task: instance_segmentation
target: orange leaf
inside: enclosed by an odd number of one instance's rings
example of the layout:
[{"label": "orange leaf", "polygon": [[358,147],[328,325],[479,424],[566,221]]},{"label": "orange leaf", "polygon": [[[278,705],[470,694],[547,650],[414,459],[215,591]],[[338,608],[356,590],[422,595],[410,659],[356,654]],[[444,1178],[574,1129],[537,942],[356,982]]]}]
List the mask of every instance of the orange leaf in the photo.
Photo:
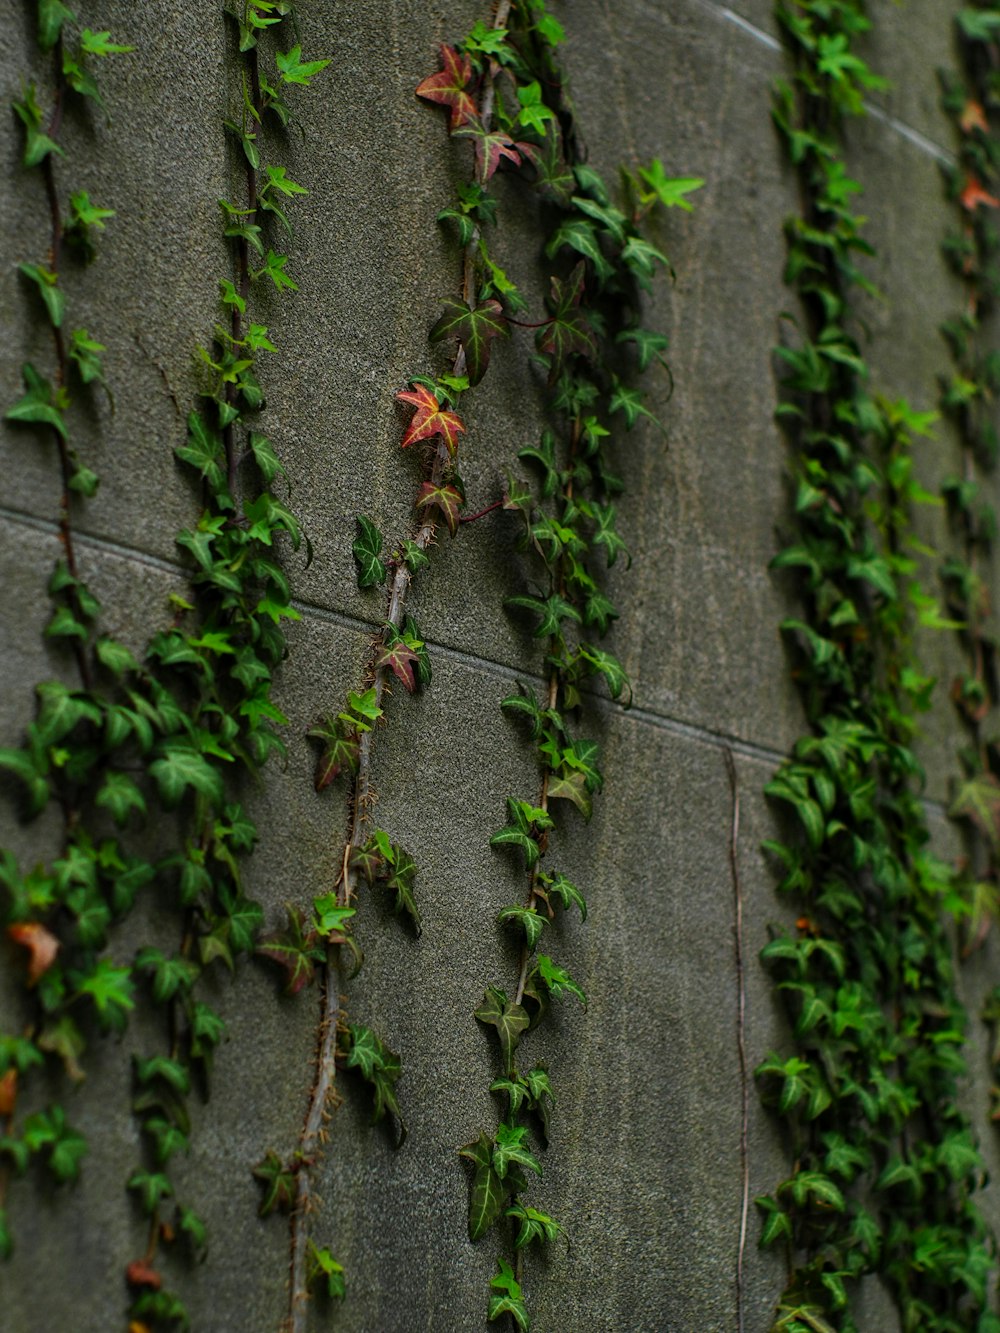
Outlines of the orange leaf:
[{"label": "orange leaf", "polygon": [[150,1326],[142,1322],[135,1320],[129,1322],[127,1333],[152,1333]]},{"label": "orange leaf", "polygon": [[991,207],[1000,207],[1000,200],[986,191],[978,180],[970,176],[959,198],[962,207],[972,213],[980,205],[985,205]]},{"label": "orange leaf", "polygon": [[960,127],[964,133],[969,133],[976,128],[984,133],[988,133],[989,128],[983,107],[976,99],[970,99],[963,109],[960,119]]},{"label": "orange leaf", "polygon": [[40,978],[53,964],[60,947],[59,939],[38,922],[24,922],[8,925],[6,933],[10,939],[29,950],[30,955],[27,980],[29,986],[35,985]]},{"label": "orange leaf", "polygon": [[144,1258],[130,1262],[126,1270],[126,1277],[129,1284],[138,1287],[147,1287],[153,1290],[159,1290],[162,1285],[162,1277]]},{"label": "orange leaf", "polygon": [[0,1078],[0,1117],[9,1117],[13,1115],[16,1103],[17,1093],[18,1072],[16,1068],[9,1068]]},{"label": "orange leaf", "polygon": [[401,442],[403,449],[415,442],[439,435],[443,437],[450,454],[454,457],[458,444],[457,436],[466,429],[457,413],[443,410],[435,396],[423,385],[418,384],[412,391],[400,391],[395,394],[397,400],[414,405],[417,409]]}]

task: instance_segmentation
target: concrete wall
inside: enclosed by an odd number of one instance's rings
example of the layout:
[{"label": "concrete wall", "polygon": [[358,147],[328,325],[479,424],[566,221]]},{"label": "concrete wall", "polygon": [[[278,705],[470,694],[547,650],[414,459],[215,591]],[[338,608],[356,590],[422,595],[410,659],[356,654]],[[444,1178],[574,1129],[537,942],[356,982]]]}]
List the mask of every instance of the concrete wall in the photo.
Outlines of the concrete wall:
[{"label": "concrete wall", "polygon": [[[609,644],[633,677],[635,707],[587,701],[587,728],[603,745],[607,786],[588,829],[564,820],[558,861],[587,888],[591,918],[562,926],[559,950],[592,999],[587,1014],[567,1005],[531,1042],[548,1060],[559,1099],[537,1202],[568,1223],[571,1245],[526,1268],[533,1327],[553,1333],[733,1330],[740,1195],[740,1106],[726,746],[734,752],[742,807],[739,862],[746,912],[750,1067],[786,1037],[756,955],[784,908],[757,845],[774,830],[761,790],[803,724],[776,626],[791,607],[790,586],[767,570],[788,507],[771,350],[784,308],[782,220],[798,203],[769,120],[770,84],[784,65],[768,0],[555,0],[569,33],[565,57],[592,162],[606,172],[659,155],[669,174],[705,176],[695,215],[672,215],[657,233],[679,276],[658,284],[647,322],[670,333],[675,392],[651,380],[669,439],[640,428],[623,445],[621,523],[636,560],[611,579],[623,613]],[[355,685],[383,594],[357,591],[351,546],[358,511],[395,537],[407,531],[418,472],[401,450],[395,389],[436,365],[425,335],[459,274],[435,220],[464,164],[413,87],[435,67],[437,42],[459,38],[488,8],[477,0],[306,1],[299,6],[303,51],[334,62],[300,104],[306,137],[289,137],[288,171],[311,191],[296,207],[290,266],[302,290],[269,321],[279,352],[265,422],[295,484],[293,503],[316,550],[312,564],[288,557],[300,619],[276,693],[289,724],[289,758],[250,799],[263,836],[248,875],[270,923],[334,882],[346,819],[341,789],[315,795],[305,729]],[[315,1326],[372,1333],[480,1328],[498,1242],[466,1240],[467,1183],[455,1149],[495,1122],[493,1046],[471,1015],[487,982],[508,983],[514,967],[494,915],[522,891],[520,876],[486,844],[508,796],[536,790],[535,758],[497,706],[515,679],[540,679],[541,657],[501,605],[525,578],[504,521],[487,519],[440,543],[412,601],[434,661],[434,685],[416,698],[392,697],[374,760],[379,822],[415,855],[426,930],[416,943],[363,897],[357,923],[367,960],[349,1001],[402,1054],[409,1141],[397,1154],[354,1095],[329,1124],[318,1235],[347,1266],[350,1300]],[[196,392],[191,352],[216,322],[216,279],[229,271],[216,216],[233,168],[219,128],[228,99],[226,34],[217,6],[93,0],[83,20],[137,46],[103,73],[111,126],[67,124],[65,181],[115,210],[95,265],[70,281],[74,315],[104,343],[118,411],[97,400],[80,451],[103,478],[99,497],[75,513],[80,559],[116,633],[140,649],[185,579],[172,536],[195,512],[196,498],[172,457],[188,409]],[[248,965],[215,998],[230,1027],[177,1186],[209,1221],[212,1251],[201,1269],[169,1271],[205,1333],[277,1329],[284,1311],[288,1232],[282,1219],[257,1220],[252,1163],[295,1142],[309,1091],[316,995],[282,999],[266,966]],[[897,85],[851,136],[851,171],[862,180],[885,303],[871,310],[871,359],[883,391],[931,407],[947,353],[935,329],[961,299],[937,252],[948,221],[935,158],[951,144],[937,105],[934,68],[951,60],[949,4],[877,0],[873,60]],[[50,1195],[29,1178],[10,1190],[19,1251],[0,1273],[4,1329],[94,1332],[121,1325],[124,1265],[143,1249],[142,1222],[123,1188],[139,1144],[129,1108],[128,1052],[148,1037],[139,1024],[122,1042],[103,1041],[70,1111],[93,1145],[79,1187]],[[42,640],[47,576],[56,552],[56,463],[47,442],[0,429],[3,681],[0,744],[16,744],[33,711],[33,682],[67,670]],[[48,361],[49,348],[15,266],[44,252],[45,204],[37,175],[19,169],[20,135],[10,115],[0,125],[7,262],[0,271],[0,384],[5,405],[17,395],[22,360]],[[497,349],[492,372],[467,403],[463,472],[472,503],[493,499],[514,451],[535,436],[527,335]],[[956,743],[950,707],[942,698],[924,743],[935,832],[949,845],[943,813]],[[36,63],[29,7],[20,5],[0,28],[0,101],[9,102]],[[757,1255],[755,1216],[748,1251],[747,1329],[764,1330],[784,1277],[780,1260]],[[751,1192],[769,1191],[785,1169],[781,1134],[751,1096]],[[2,803],[3,841],[30,864],[57,845],[56,821],[22,827]],[[985,1039],[974,1022],[969,1100],[991,1164],[1000,1165],[986,1117]],[[518,279],[537,292],[534,241],[506,222],[496,246]],[[994,945],[965,976],[973,1011],[996,970]],[[926,651],[945,682],[959,668],[953,644],[941,635]],[[931,484],[952,464],[946,430],[920,465]],[[156,922],[136,920],[111,948],[124,959]],[[893,1329],[878,1291],[868,1291],[866,1328]],[[21,1022],[12,986],[3,986],[4,1027]]]}]

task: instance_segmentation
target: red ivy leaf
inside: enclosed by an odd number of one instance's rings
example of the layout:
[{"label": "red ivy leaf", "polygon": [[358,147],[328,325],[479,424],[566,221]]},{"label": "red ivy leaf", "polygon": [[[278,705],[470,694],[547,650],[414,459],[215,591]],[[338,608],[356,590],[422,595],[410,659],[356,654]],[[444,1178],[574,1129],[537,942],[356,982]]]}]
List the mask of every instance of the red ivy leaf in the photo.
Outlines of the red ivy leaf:
[{"label": "red ivy leaf", "polygon": [[139,1259],[130,1263],[126,1270],[126,1279],[129,1284],[136,1287],[145,1287],[158,1291],[162,1285],[162,1276],[143,1259]]},{"label": "red ivy leaf", "polygon": [[314,929],[304,930],[304,915],[298,908],[287,906],[288,926],[284,931],[276,932],[262,938],[254,952],[273,961],[287,973],[285,993],[293,996],[313,981],[316,963],[324,960],[324,950]]},{"label": "red ivy leaf", "polygon": [[983,205],[995,208],[1000,206],[1000,200],[986,191],[980,182],[974,178],[970,176],[960,196],[961,206],[969,212],[974,212],[978,206]]},{"label": "red ivy leaf", "polygon": [[397,400],[414,405],[417,409],[401,442],[403,449],[416,442],[439,435],[445,440],[450,455],[454,456],[458,443],[457,436],[466,430],[459,416],[454,412],[443,410],[435,396],[423,385],[418,384],[412,391],[400,391],[395,395]]},{"label": "red ivy leaf", "polygon": [[470,386],[479,383],[488,368],[492,339],[498,336],[509,337],[509,330],[500,301],[489,299],[472,307],[463,302],[448,300],[442,316],[430,331],[429,340],[433,344],[448,338],[456,338],[464,349]]},{"label": "red ivy leaf", "polygon": [[416,95],[424,99],[447,107],[450,112],[449,130],[453,131],[476,117],[477,108],[468,88],[473,76],[471,64],[468,58],[450,46],[442,44],[440,48],[443,70],[423,80],[416,88]]},{"label": "red ivy leaf", "polygon": [[410,649],[403,640],[399,639],[394,643],[385,647],[376,662],[376,667],[389,667],[410,693],[414,692],[416,683],[414,669],[419,659],[417,653]]},{"label": "red ivy leaf", "polygon": [[415,505],[417,509],[428,507],[436,508],[446,523],[451,536],[456,536],[459,520],[459,511],[463,503],[461,493],[452,485],[436,486],[430,482],[425,482],[421,485]]},{"label": "red ivy leaf", "polygon": [[353,774],[357,771],[359,760],[359,743],[356,736],[338,736],[329,741],[318,762],[315,779],[315,788],[317,792],[321,791],[339,776],[345,768]]},{"label": "red ivy leaf", "polygon": [[60,940],[38,922],[24,922],[8,925],[6,933],[10,939],[28,950],[30,955],[28,966],[27,982],[29,986],[34,986],[41,977],[53,964],[60,947]]},{"label": "red ivy leaf", "polygon": [[498,168],[501,158],[507,158],[517,166],[521,166],[521,157],[516,144],[504,132],[487,130],[479,118],[474,117],[453,132],[456,137],[468,137],[474,139],[477,171],[481,182],[486,184]]},{"label": "red ivy leaf", "polygon": [[0,1078],[0,1119],[11,1117],[14,1113],[17,1098],[18,1072],[17,1068],[11,1067]]}]

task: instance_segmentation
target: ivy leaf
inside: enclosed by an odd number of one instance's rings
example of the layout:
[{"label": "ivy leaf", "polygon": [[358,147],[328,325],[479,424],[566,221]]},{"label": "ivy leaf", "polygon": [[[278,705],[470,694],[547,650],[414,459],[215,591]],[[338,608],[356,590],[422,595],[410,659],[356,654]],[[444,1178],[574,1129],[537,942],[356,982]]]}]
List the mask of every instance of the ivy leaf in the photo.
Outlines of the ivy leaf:
[{"label": "ivy leaf", "polygon": [[404,685],[409,693],[413,693],[416,687],[415,668],[419,661],[417,653],[406,644],[405,640],[395,634],[394,628],[390,626],[395,637],[386,643],[376,661],[376,667],[390,669]]},{"label": "ivy leaf", "polygon": [[541,84],[536,80],[526,84],[519,84],[516,89],[518,101],[520,105],[516,123],[521,125],[538,135],[540,139],[545,138],[548,123],[557,123],[557,117],[554,111],[543,103]]},{"label": "ivy leaf", "polygon": [[417,408],[400,445],[405,448],[416,442],[439,435],[444,439],[450,455],[454,457],[458,446],[458,435],[465,432],[465,427],[458,414],[443,409],[435,396],[422,384],[416,384],[412,391],[398,391],[395,396],[398,401],[409,403]]},{"label": "ivy leaf", "polygon": [[529,1016],[521,1005],[510,1002],[502,992],[491,986],[486,989],[482,1002],[473,1015],[476,1019],[488,1026],[493,1026],[497,1033],[507,1075],[511,1076],[514,1066],[514,1057],[521,1034],[529,1027]]},{"label": "ivy leaf", "polygon": [[100,959],[97,964],[95,970],[81,979],[77,987],[77,995],[88,995],[94,1003],[102,1028],[123,1031],[129,1012],[135,1008],[134,988],[130,967],[117,968],[110,959]]},{"label": "ivy leaf", "polygon": [[505,598],[505,605],[513,606],[526,609],[538,616],[538,623],[533,632],[535,638],[555,637],[563,639],[562,621],[567,619],[580,624],[582,619],[579,611],[564,597],[557,592],[545,599],[524,595]]},{"label": "ivy leaf", "polygon": [[[420,487],[415,505],[416,509],[427,508],[436,509],[444,520],[452,537],[456,536],[459,523],[459,511],[464,503],[463,497],[456,487],[450,484],[436,485],[431,482],[423,482]],[[418,552],[421,556],[424,552]]]},{"label": "ivy leaf", "polygon": [[657,360],[664,369],[670,369],[661,353],[669,348],[669,340],[665,335],[636,326],[621,331],[614,340],[618,343],[631,342],[635,344],[638,354],[639,372],[645,371],[653,359]]},{"label": "ivy leaf", "polygon": [[462,125],[452,132],[455,137],[467,137],[474,140],[475,155],[477,174],[480,182],[485,185],[495,173],[502,159],[507,159],[517,166],[521,165],[521,157],[517,147],[507,134],[497,130],[488,130],[478,116],[472,116]]},{"label": "ivy leaf", "polygon": [[586,1010],[587,1004],[587,999],[584,991],[565,970],[555,964],[549,956],[540,953],[534,970],[550,994],[558,996],[565,992],[572,994],[578,998]]},{"label": "ivy leaf", "polygon": [[519,926],[524,932],[526,944],[529,951],[533,953],[547,923],[545,919],[532,909],[520,906],[509,906],[502,909],[498,915],[497,919],[500,924],[512,922]]},{"label": "ivy leaf", "polygon": [[586,920],[587,908],[585,900],[580,890],[561,873],[552,875],[542,874],[538,876],[547,899],[551,895],[556,895],[565,911],[571,906],[575,904],[579,909],[582,922]]},{"label": "ivy leaf", "polygon": [[585,821],[589,821],[592,814],[592,798],[588,790],[584,773],[579,771],[555,773],[550,778],[548,793],[549,799],[568,799],[579,809]]},{"label": "ivy leaf", "polygon": [[224,476],[221,464],[224,457],[224,449],[221,436],[210,427],[199,413],[191,412],[187,418],[188,434],[186,444],[175,448],[177,457],[194,467],[205,480],[215,493],[223,486]]},{"label": "ivy leaf", "polygon": [[286,972],[285,995],[296,995],[314,979],[316,963],[324,961],[326,951],[318,941],[318,935],[315,929],[305,929],[305,917],[301,910],[288,904],[286,908],[288,924],[284,930],[262,937],[256,946],[254,952],[273,961]]},{"label": "ivy leaf", "polygon": [[565,280],[552,276],[550,296],[547,302],[553,319],[537,333],[536,338],[539,351],[553,358],[553,369],[558,370],[569,356],[577,355],[589,361],[596,360],[597,344],[593,329],[580,303],[585,289],[585,264],[580,260]]},{"label": "ivy leaf", "polygon": [[358,567],[358,586],[362,589],[383,583],[387,575],[387,567],[379,557],[383,546],[383,537],[374,523],[365,516],[358,514],[356,520],[361,534],[354,542],[352,548]]},{"label": "ivy leaf", "polygon": [[580,658],[587,663],[593,673],[603,675],[612,698],[618,699],[626,689],[631,703],[631,687],[626,673],[620,662],[611,654],[590,645],[580,645]]},{"label": "ivy leaf", "polygon": [[101,787],[94,798],[95,805],[107,809],[116,823],[121,827],[127,823],[130,813],[134,810],[142,815],[146,815],[146,803],[141,791],[133,779],[122,772],[108,771]]},{"label": "ivy leaf", "polygon": [[456,339],[464,349],[469,382],[472,387],[480,382],[488,368],[492,340],[498,336],[509,337],[509,328],[500,302],[490,299],[472,307],[465,303],[451,300],[445,302],[445,311],[428,335],[432,345],[447,339]]},{"label": "ivy leaf", "polygon": [[67,1122],[65,1113],[60,1106],[54,1105],[47,1110],[31,1115],[25,1120],[23,1130],[23,1141],[30,1152],[34,1154],[46,1153],[49,1167],[58,1182],[63,1183],[75,1180],[79,1173],[79,1163],[89,1150],[86,1140]]},{"label": "ivy leaf", "polygon": [[512,1207],[507,1208],[505,1215],[518,1221],[520,1225],[519,1233],[514,1243],[515,1250],[519,1249],[533,1241],[544,1242],[554,1240],[562,1230],[561,1225],[551,1217],[532,1208],[516,1202]]},{"label": "ivy leaf", "polygon": [[501,1215],[506,1197],[506,1191],[493,1166],[492,1142],[483,1132],[478,1139],[459,1150],[459,1155],[472,1162],[475,1168],[470,1193],[469,1222],[469,1238],[474,1243],[488,1232]]},{"label": "ivy leaf", "polygon": [[251,1169],[253,1176],[265,1188],[258,1210],[259,1216],[264,1217],[276,1211],[291,1212],[295,1201],[295,1178],[291,1169],[284,1164],[273,1149],[269,1149],[264,1159]]},{"label": "ivy leaf", "polygon": [[963,784],[949,810],[949,815],[954,818],[966,817],[986,836],[995,848],[1000,847],[1000,780],[991,772],[981,772]]},{"label": "ivy leaf", "polygon": [[39,922],[26,921],[7,925],[6,932],[8,938],[28,951],[27,985],[32,988],[53,965],[61,946],[59,939],[43,925]]},{"label": "ivy leaf", "polygon": [[343,1267],[333,1257],[328,1248],[319,1248],[309,1239],[309,1260],[307,1272],[307,1284],[311,1287],[319,1285],[329,1299],[343,1299],[346,1294],[346,1287]]},{"label": "ivy leaf", "polygon": [[79,1062],[86,1048],[86,1042],[79,1028],[69,1015],[63,1014],[59,1019],[49,1023],[43,1028],[37,1040],[40,1049],[59,1057],[68,1078],[75,1083],[81,1082],[85,1076],[85,1072]]},{"label": "ivy leaf", "polygon": [[26,393],[4,413],[4,420],[25,424],[43,424],[52,427],[64,441],[69,441],[63,416],[62,401],[59,395],[54,394],[49,381],[39,374],[30,363],[24,363],[22,370]]},{"label": "ivy leaf", "polygon": [[51,152],[65,157],[64,150],[51,138],[42,131],[43,114],[35,96],[35,84],[29,84],[22,101],[13,101],[12,106],[25,129],[25,146],[22,161],[25,167],[33,167],[39,165]]},{"label": "ivy leaf", "polygon": [[372,1123],[377,1123],[390,1111],[399,1119],[401,1134],[397,1147],[401,1147],[407,1135],[394,1086],[401,1075],[401,1063],[398,1055],[389,1049],[372,1029],[360,1024],[349,1023],[345,1037],[346,1045],[340,1052],[348,1068],[357,1068],[361,1074],[372,1086],[374,1101]]},{"label": "ivy leaf", "polygon": [[416,88],[416,95],[424,99],[447,107],[449,111],[449,131],[453,131],[477,118],[477,108],[469,89],[473,76],[472,66],[468,58],[449,45],[442,44],[440,48],[442,71],[423,80]]},{"label": "ivy leaf", "polygon": [[51,50],[58,39],[63,25],[67,19],[73,19],[75,16],[71,10],[59,0],[39,0],[38,9],[38,27],[37,38],[40,49],[44,51]]},{"label": "ivy leaf", "polygon": [[61,328],[65,307],[65,297],[58,285],[58,274],[49,271],[37,265],[23,263],[18,266],[21,273],[36,285],[53,327]]},{"label": "ivy leaf", "polygon": [[404,560],[411,574],[418,572],[422,567],[429,566],[430,560],[425,551],[415,542],[411,540],[404,540],[402,548]]},{"label": "ivy leaf", "polygon": [[163,743],[162,756],[151,763],[149,771],[157,782],[164,805],[170,810],[178,804],[189,787],[213,801],[221,802],[223,795],[222,779],[220,773],[199,753],[191,746],[180,743]]},{"label": "ivy leaf", "polygon": [[413,891],[413,881],[417,872],[417,867],[411,856],[401,847],[393,845],[394,859],[391,873],[386,880],[386,886],[396,894],[394,910],[397,914],[404,911],[409,915],[418,936],[422,933],[421,919]]},{"label": "ivy leaf", "polygon": [[564,222],[551,237],[545,248],[546,257],[552,258],[563,248],[571,248],[590,262],[599,281],[603,282],[614,275],[614,268],[601,249],[599,230],[592,221],[577,218]]},{"label": "ivy leaf", "polygon": [[270,278],[277,291],[287,288],[292,291],[299,291],[298,285],[284,272],[288,259],[288,255],[279,255],[269,248],[265,257],[263,266],[258,270],[251,270],[251,276],[254,280],[258,280],[265,275]]},{"label": "ivy leaf", "polygon": [[295,45],[288,53],[276,52],[275,58],[281,82],[309,87],[311,83],[311,79],[331,63],[329,59],[307,62],[301,61],[301,45]]},{"label": "ivy leaf", "polygon": [[661,159],[653,159],[649,168],[639,169],[639,176],[650,192],[642,196],[642,202],[646,204],[654,201],[666,208],[678,207],[686,211],[693,211],[693,205],[686,199],[687,195],[702,187],[706,182],[701,178],[667,178]]},{"label": "ivy leaf", "polygon": [[526,1126],[515,1126],[502,1123],[498,1125],[493,1153],[493,1163],[499,1177],[503,1181],[507,1176],[511,1162],[526,1168],[541,1176],[542,1170],[540,1163],[522,1144],[528,1130]]},{"label": "ivy leaf", "polygon": [[498,1258],[499,1273],[490,1280],[491,1289],[499,1293],[490,1297],[487,1319],[491,1323],[505,1314],[511,1314],[522,1333],[529,1333],[529,1320],[520,1285],[516,1280],[512,1268],[502,1258]]}]

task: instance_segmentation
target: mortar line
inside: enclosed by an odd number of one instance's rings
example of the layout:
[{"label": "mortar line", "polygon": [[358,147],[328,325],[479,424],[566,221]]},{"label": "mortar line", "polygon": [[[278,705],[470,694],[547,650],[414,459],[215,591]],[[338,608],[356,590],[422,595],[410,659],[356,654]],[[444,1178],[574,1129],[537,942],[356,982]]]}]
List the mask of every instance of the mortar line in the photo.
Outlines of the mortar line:
[{"label": "mortar line", "polygon": [[[938,161],[953,165],[957,162],[954,154],[902,120],[865,99],[863,104],[866,115],[884,124],[916,147],[922,152]],[[752,39],[772,52],[781,53],[784,48],[779,40],[724,5],[719,5],[713,0],[698,0],[702,6],[713,11],[724,20],[738,28]]]},{"label": "mortar line", "polygon": [[[789,758],[787,752],[693,723],[637,705],[626,708],[584,687],[583,691],[600,710],[617,713],[626,720],[633,719],[677,738],[708,745],[717,749],[729,749],[744,758],[776,767]],[[445,659],[476,670],[484,670],[515,683],[522,680],[544,688],[547,683],[542,675],[530,669],[517,669],[495,660],[429,639],[427,645]],[[100,536],[77,533],[77,543],[186,579],[191,571],[182,565]],[[321,606],[303,599],[292,599],[291,606],[312,619],[354,631],[369,631],[380,623]],[[60,531],[56,523],[0,504],[0,518],[57,537]],[[945,817],[947,812],[943,803],[922,797],[924,810]]]}]

